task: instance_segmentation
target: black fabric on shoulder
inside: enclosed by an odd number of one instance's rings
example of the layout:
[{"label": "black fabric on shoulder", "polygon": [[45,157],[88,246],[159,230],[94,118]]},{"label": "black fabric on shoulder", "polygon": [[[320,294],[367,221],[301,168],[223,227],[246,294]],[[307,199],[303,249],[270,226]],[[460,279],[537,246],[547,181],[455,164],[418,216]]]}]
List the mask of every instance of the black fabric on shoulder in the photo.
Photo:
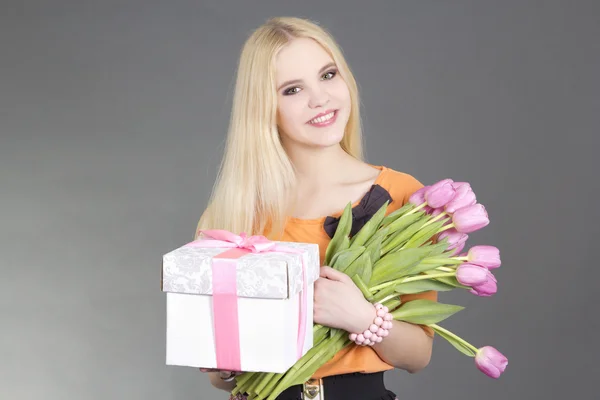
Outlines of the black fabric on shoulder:
[{"label": "black fabric on shoulder", "polygon": [[[355,235],[386,201],[391,202],[393,200],[389,192],[379,185],[375,183],[360,201],[359,204],[352,208],[352,226],[350,236]],[[340,218],[329,216],[325,218],[324,229],[331,239],[334,235],[339,223]]]}]

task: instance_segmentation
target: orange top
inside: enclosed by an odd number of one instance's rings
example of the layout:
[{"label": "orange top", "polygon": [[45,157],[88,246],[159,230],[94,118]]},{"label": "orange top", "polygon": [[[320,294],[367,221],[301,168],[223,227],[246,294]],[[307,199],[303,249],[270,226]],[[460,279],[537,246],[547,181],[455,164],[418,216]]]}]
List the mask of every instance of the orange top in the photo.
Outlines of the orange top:
[{"label": "orange top", "polygon": [[[359,346],[353,344],[343,349],[324,365],[313,375],[314,379],[332,375],[355,372],[370,373],[394,369],[393,366],[383,361],[371,346]],[[387,210],[388,214],[401,207],[408,201],[410,195],[423,186],[420,182],[410,175],[390,169],[384,166],[372,166],[381,170],[374,184],[386,190],[391,198]],[[327,217],[311,219],[288,218],[284,230],[283,237],[277,240],[293,242],[318,243],[320,251],[321,264],[323,264],[325,253],[330,237],[324,228]],[[437,292],[433,291],[417,294],[400,296],[402,303],[419,298],[423,298],[437,301]],[[434,334],[433,330],[427,326],[421,326],[431,338]],[[337,218],[342,214],[342,210],[330,216]],[[359,200],[353,204],[354,208],[360,204]],[[373,213],[380,207],[371,207]]]}]

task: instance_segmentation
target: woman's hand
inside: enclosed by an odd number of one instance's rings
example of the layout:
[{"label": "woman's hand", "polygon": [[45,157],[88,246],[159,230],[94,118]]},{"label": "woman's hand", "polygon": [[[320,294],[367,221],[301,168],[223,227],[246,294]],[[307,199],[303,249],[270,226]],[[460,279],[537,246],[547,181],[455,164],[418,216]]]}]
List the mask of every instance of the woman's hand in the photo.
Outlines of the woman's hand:
[{"label": "woman's hand", "polygon": [[372,304],[367,301],[361,291],[347,275],[328,266],[322,266],[320,272],[320,278],[315,281],[314,288],[314,313],[313,318],[315,323],[334,328],[338,328],[353,333],[358,333],[363,331],[369,327],[375,317],[375,310]]},{"label": "woman's hand", "polygon": [[211,368],[200,368],[200,371],[204,373],[211,372],[218,372],[221,379],[227,379],[231,377],[241,375],[243,372],[232,371],[222,370]]}]

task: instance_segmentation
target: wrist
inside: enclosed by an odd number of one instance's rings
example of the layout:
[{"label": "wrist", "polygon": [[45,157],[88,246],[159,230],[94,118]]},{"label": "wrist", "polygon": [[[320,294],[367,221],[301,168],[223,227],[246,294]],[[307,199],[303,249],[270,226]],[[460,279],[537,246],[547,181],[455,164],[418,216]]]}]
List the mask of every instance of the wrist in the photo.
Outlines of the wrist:
[{"label": "wrist", "polygon": [[379,303],[369,304],[372,309],[371,311],[372,321],[368,328],[364,330],[359,329],[351,332],[349,335],[350,340],[354,341],[358,345],[371,346],[382,341],[389,333],[389,329],[393,328],[393,315],[389,311],[387,307]]},{"label": "wrist", "polygon": [[374,305],[365,300],[359,310],[355,313],[355,317],[350,325],[345,329],[350,333],[361,332],[369,328],[373,321],[376,316],[376,310]]}]

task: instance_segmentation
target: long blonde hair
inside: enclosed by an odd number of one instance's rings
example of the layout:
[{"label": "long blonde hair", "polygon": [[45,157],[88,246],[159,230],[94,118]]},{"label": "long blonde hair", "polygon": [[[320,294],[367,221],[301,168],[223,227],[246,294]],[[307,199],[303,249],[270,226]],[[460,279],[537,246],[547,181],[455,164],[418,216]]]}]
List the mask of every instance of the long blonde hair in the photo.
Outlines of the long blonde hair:
[{"label": "long blonde hair", "polygon": [[277,110],[276,75],[274,60],[279,51],[294,38],[312,38],[328,52],[336,64],[340,75],[348,86],[351,99],[350,116],[340,145],[348,154],[363,160],[362,135],[357,84],[340,48],[330,34],[316,23],[305,19],[290,17],[278,17],[270,19],[252,33],[244,44],[239,61],[236,83],[225,151],[208,205],[197,226],[196,237],[199,229],[224,229],[235,233],[262,234],[274,238],[281,234],[292,205],[296,179],[293,166],[280,141],[276,120]]}]

